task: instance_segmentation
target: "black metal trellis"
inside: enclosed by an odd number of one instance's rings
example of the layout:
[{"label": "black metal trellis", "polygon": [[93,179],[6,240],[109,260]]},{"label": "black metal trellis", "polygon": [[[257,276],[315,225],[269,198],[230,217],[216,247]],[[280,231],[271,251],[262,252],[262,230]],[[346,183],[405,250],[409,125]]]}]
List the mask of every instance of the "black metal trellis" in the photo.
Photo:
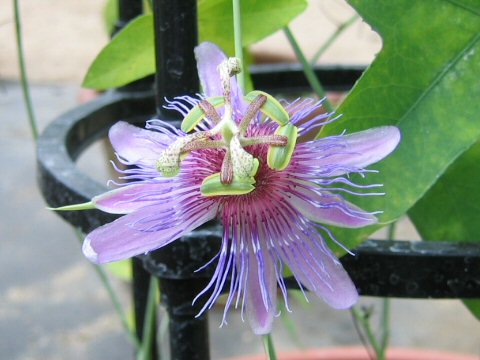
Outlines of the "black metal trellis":
[{"label": "black metal trellis", "polygon": [[[195,0],[155,0],[154,6],[157,65],[158,71],[155,82],[156,92],[152,91],[151,80],[115,91],[110,91],[93,101],[64,114],[49,125],[38,140],[38,182],[46,200],[52,207],[84,202],[106,190],[76,168],[74,161],[93,141],[105,135],[108,128],[120,119],[141,125],[155,114],[175,121],[174,115],[162,109],[164,98],[199,92],[193,48],[197,41]],[[342,257],[342,262],[351,275],[361,295],[421,298],[480,298],[480,246],[475,244],[369,240],[356,249],[357,256]],[[204,287],[212,269],[197,273],[192,273],[216,253],[220,239],[220,230],[214,222],[160,250],[137,258],[134,262],[137,328],[141,329],[145,301],[141,299],[147,292],[147,282],[143,268],[160,279],[161,300],[168,311],[171,354],[172,359],[209,359],[207,315],[195,319],[198,309],[191,305],[193,297]],[[273,92],[309,89],[300,68],[292,65],[265,65],[252,68],[253,80],[257,88]],[[327,90],[348,90],[360,75],[363,68],[316,68],[316,72]],[[113,220],[115,216],[95,210],[78,212],[63,212],[58,214],[86,232]],[[139,0],[121,0],[119,28],[140,12]]]}]

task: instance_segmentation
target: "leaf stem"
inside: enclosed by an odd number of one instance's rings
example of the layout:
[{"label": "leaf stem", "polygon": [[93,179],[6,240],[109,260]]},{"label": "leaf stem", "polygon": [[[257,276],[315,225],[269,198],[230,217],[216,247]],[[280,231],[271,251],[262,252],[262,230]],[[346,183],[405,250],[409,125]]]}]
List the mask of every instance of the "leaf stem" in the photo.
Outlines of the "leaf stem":
[{"label": "leaf stem", "polygon": [[143,331],[143,339],[139,353],[137,357],[138,360],[152,360],[152,355],[151,350],[155,332],[154,328],[156,324],[156,312],[158,281],[156,277],[150,276],[150,281],[145,315]]},{"label": "leaf stem", "polygon": [[390,240],[394,240],[396,227],[397,222],[390,223],[387,229],[387,239]]},{"label": "leaf stem", "polygon": [[38,129],[31,98],[30,93],[29,84],[27,75],[25,63],[25,58],[23,48],[23,44],[21,24],[21,18],[19,5],[18,0],[13,0],[14,10],[14,18],[15,22],[16,38],[18,59],[20,71],[21,81],[21,85],[25,104],[27,112],[32,135],[35,141],[37,140],[38,136]]},{"label": "leaf stem", "polygon": [[380,346],[375,336],[373,331],[369,320],[370,316],[363,311],[358,310],[356,307],[352,307],[351,312],[354,318],[362,327],[365,332],[367,339],[369,343],[372,347],[378,358],[377,360],[383,360],[377,356],[382,352]]},{"label": "leaf stem", "polygon": [[[140,343],[133,330],[129,325],[126,315],[123,309],[119,299],[113,288],[105,271],[100,265],[92,264],[93,267],[97,274],[100,279],[103,286],[107,292],[121,321],[122,325],[127,333],[128,336],[138,351],[140,348]],[[75,228],[75,235],[81,244],[85,238],[79,228]]]},{"label": "leaf stem", "polygon": [[339,25],[335,31],[324,43],[317,51],[312,58],[310,62],[311,66],[314,66],[319,59],[330,47],[342,33],[346,30],[358,19],[359,19],[359,15],[355,14],[349,19],[345,22]]},{"label": "leaf stem", "polygon": [[[243,67],[244,65],[243,49],[242,42],[242,32],[241,15],[241,11],[240,0],[232,0],[233,4],[233,17],[234,37],[235,51],[235,55],[240,61]],[[237,75],[238,84],[242,91],[245,92],[245,77],[246,71],[243,69],[241,73]]]},{"label": "leaf stem", "polygon": [[266,355],[267,356],[267,360],[277,360],[277,358],[273,342],[271,336],[271,334],[265,334],[267,335],[263,335],[262,338]]},{"label": "leaf stem", "polygon": [[299,46],[299,45],[288,26],[283,28],[284,32],[292,47],[295,53],[297,58],[300,62],[302,64],[304,73],[311,87],[316,94],[321,98],[325,98],[324,105],[328,112],[333,112],[334,110],[332,105],[326,97],[326,93],[317,78],[314,72],[312,67],[306,58]]},{"label": "leaf stem", "polygon": [[[379,359],[386,359],[386,351],[388,347],[390,338],[390,313],[391,301],[387,298],[383,298],[382,309],[380,324],[381,333],[380,340],[380,352],[378,355]],[[388,240],[395,240],[395,233],[397,222],[392,222],[388,227],[387,234]]]},{"label": "leaf stem", "polygon": [[381,329],[380,348],[381,352],[379,355],[379,359],[386,359],[386,351],[389,343],[390,335],[390,298],[384,298],[382,305],[381,325]]},{"label": "leaf stem", "polygon": [[[373,349],[375,353],[375,358],[378,360],[385,360],[390,338],[390,307],[391,303],[389,298],[384,298],[382,302],[382,311],[380,315],[380,322],[379,326],[380,330],[380,336],[378,340],[374,333],[371,326],[370,317],[370,311],[366,310],[359,310],[354,307],[351,309],[351,313],[354,320],[354,324],[364,345],[371,358],[369,344]],[[388,240],[394,240],[395,236],[396,222],[394,222],[388,225],[387,236]],[[358,327],[359,323],[366,335],[367,341],[365,341],[363,334]]]},{"label": "leaf stem", "polygon": [[279,301],[280,306],[281,308],[280,313],[281,319],[290,337],[290,338],[295,344],[298,348],[305,348],[305,347],[298,334],[296,326],[291,316],[288,315],[290,315],[286,305],[284,301]]}]

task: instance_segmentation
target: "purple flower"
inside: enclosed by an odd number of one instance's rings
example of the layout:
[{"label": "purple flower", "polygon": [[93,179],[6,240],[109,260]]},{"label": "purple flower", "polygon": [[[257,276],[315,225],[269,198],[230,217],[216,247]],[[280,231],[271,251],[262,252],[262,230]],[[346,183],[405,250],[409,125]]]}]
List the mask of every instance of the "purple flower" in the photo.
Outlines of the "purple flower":
[{"label": "purple flower", "polygon": [[84,241],[83,252],[91,261],[102,263],[119,260],[160,248],[212,219],[220,219],[224,227],[221,249],[212,261],[216,261],[216,270],[209,284],[197,297],[208,297],[201,312],[211,307],[219,296],[229,274],[231,279],[224,317],[231,306],[240,307],[256,334],[267,334],[277,313],[277,284],[283,294],[288,308],[286,287],[282,276],[285,264],[289,267],[300,285],[313,292],[334,308],[343,309],[352,306],[358,298],[356,288],[338,260],[325,244],[324,235],[335,240],[325,225],[356,228],[377,223],[375,213],[369,213],[348,202],[341,196],[342,192],[357,194],[356,189],[371,188],[380,185],[356,185],[347,177],[349,173],[367,174],[365,167],[382,159],[394,150],[401,137],[396,127],[381,127],[347,135],[343,134],[311,141],[305,140],[307,133],[311,134],[328,122],[332,114],[317,114],[322,103],[307,99],[281,104],[267,94],[257,91],[243,96],[233,76],[241,70],[236,59],[228,58],[212,43],[204,43],[196,48],[199,74],[206,98],[180,97],[169,103],[169,107],[178,110],[185,117],[181,131],[160,120],[150,120],[144,130],[120,121],[110,129],[109,136],[121,164],[136,165],[125,170],[117,169],[129,183],[92,199],[96,207],[106,212],[126,215],[91,232]]}]

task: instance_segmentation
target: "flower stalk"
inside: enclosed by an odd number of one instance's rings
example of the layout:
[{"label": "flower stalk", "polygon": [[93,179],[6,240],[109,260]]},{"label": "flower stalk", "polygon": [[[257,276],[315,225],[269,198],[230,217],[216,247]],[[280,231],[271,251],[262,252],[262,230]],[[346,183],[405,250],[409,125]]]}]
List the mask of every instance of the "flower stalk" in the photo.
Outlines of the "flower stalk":
[{"label": "flower stalk", "polygon": [[[233,4],[233,17],[234,35],[235,53],[235,57],[239,59],[240,64],[244,65],[243,49],[242,30],[241,7],[241,0],[232,0]],[[247,72],[242,72],[238,77],[238,81],[239,87],[243,93],[245,90],[245,73]]]},{"label": "flower stalk", "polygon": [[311,65],[306,58],[301,49],[293,34],[287,25],[283,30],[294,51],[297,58],[302,65],[303,70],[306,77],[310,85],[313,90],[321,99],[325,99],[324,104],[325,109],[329,112],[333,112],[334,108],[332,104],[327,100],[326,93],[316,76]]},{"label": "flower stalk", "polygon": [[277,360],[277,356],[276,353],[271,334],[270,333],[262,336],[265,352],[266,356],[268,360]]},{"label": "flower stalk", "polygon": [[37,123],[32,103],[29,84],[25,62],[25,57],[23,47],[23,41],[21,21],[20,9],[18,0],[13,0],[14,10],[14,17],[15,23],[16,37],[18,60],[20,70],[21,84],[24,101],[27,112],[29,123],[33,138],[36,141],[39,135]]},{"label": "flower stalk", "polygon": [[361,17],[357,14],[355,14],[345,22],[340,24],[334,32],[317,51],[311,59],[310,64],[312,67],[316,64],[319,59],[330,47],[337,39],[341,34],[357,21]]},{"label": "flower stalk", "polygon": [[[127,317],[118,297],[105,271],[101,266],[96,264],[92,264],[94,269],[109,297],[120,320],[122,325],[130,340],[135,347],[138,352],[141,348],[141,344],[138,339],[133,329],[129,324]],[[84,236],[80,229],[74,227],[74,232],[78,240],[81,244],[84,240]]]}]

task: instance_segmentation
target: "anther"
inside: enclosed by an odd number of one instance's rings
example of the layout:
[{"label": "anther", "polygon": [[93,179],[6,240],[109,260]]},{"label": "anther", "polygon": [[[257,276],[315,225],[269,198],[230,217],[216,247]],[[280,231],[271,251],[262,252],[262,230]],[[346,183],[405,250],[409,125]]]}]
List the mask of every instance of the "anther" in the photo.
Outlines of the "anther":
[{"label": "anther", "polygon": [[221,119],[220,115],[217,112],[215,108],[211,103],[206,100],[202,100],[198,105],[203,111],[208,119],[212,121],[216,124],[220,123]]},{"label": "anther", "polygon": [[228,148],[227,150],[223,160],[221,170],[220,176],[220,180],[222,184],[231,184],[233,181],[234,173],[233,169],[233,165],[230,154],[230,150]]},{"label": "anther", "polygon": [[180,155],[184,152],[184,148],[190,144],[199,141],[203,141],[208,140],[211,134],[208,130],[203,132],[198,132],[182,137],[178,139],[172,144],[165,149],[160,155],[156,165],[157,166],[157,170],[167,177],[171,177],[175,176],[179,173],[180,169],[180,164],[181,160]]},{"label": "anther", "polygon": [[226,146],[225,142],[221,140],[198,140],[193,142],[192,142],[185,145],[181,150],[182,153],[185,153],[197,150],[204,149],[210,149],[221,148]]},{"label": "anther", "polygon": [[250,104],[245,113],[245,115],[241,121],[239,125],[240,132],[241,134],[245,134],[250,123],[257,114],[260,109],[265,103],[267,101],[267,97],[263,95],[258,95]]},{"label": "anther", "polygon": [[231,57],[226,60],[226,64],[228,71],[229,76],[231,77],[238,74],[242,71],[240,59],[233,57]]},{"label": "anther", "polygon": [[288,138],[287,136],[279,135],[273,134],[275,135],[267,135],[254,137],[244,138],[241,139],[241,144],[242,146],[246,146],[264,144],[271,146],[275,146],[282,147],[287,145],[288,143]]}]

